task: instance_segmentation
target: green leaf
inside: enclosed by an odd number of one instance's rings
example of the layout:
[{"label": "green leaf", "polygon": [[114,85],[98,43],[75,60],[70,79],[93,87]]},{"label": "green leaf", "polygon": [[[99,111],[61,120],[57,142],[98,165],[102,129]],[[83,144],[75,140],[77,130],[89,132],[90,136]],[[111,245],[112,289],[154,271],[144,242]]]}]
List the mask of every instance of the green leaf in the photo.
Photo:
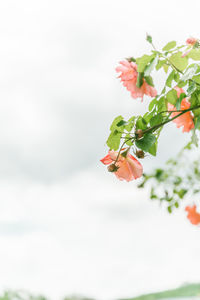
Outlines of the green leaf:
[{"label": "green leaf", "polygon": [[196,61],[199,61],[200,59],[200,49],[192,49],[187,56],[192,59]]},{"label": "green leaf", "polygon": [[161,92],[161,94],[164,94],[166,92],[166,88],[165,86]]},{"label": "green leaf", "polygon": [[195,74],[197,70],[198,66],[196,64],[194,65],[193,66],[188,68],[184,73],[184,74],[181,78],[182,81],[185,81],[192,78]]},{"label": "green leaf", "polygon": [[117,124],[124,119],[123,118],[120,114],[120,116],[116,117],[113,121],[110,127],[110,130],[113,131],[117,129],[118,129],[118,128]]},{"label": "green leaf", "polygon": [[158,61],[158,56],[156,56],[156,57],[152,59],[149,65],[145,68],[144,72],[144,76],[149,76],[152,71],[155,67]]},{"label": "green leaf", "polygon": [[166,74],[168,71],[169,67],[166,63],[165,65],[164,63],[163,68]]},{"label": "green leaf", "polygon": [[196,86],[195,82],[191,82],[193,83],[188,87],[187,92],[187,96],[189,96],[196,90]]},{"label": "green leaf", "polygon": [[177,202],[175,202],[174,205],[177,209],[179,207],[179,203]]},{"label": "green leaf", "polygon": [[183,71],[184,71],[187,66],[188,62],[188,59],[186,57],[182,57],[181,58],[182,54],[181,52],[178,52],[174,54],[169,58],[169,60],[178,70]]},{"label": "green leaf", "polygon": [[[132,146],[133,144],[134,143],[130,140],[129,140],[125,143],[129,146]],[[128,139],[132,138],[131,137],[130,134],[128,134],[125,136],[125,140]]]},{"label": "green leaf", "polygon": [[196,83],[200,84],[200,75],[196,75],[192,77],[192,81],[193,79]]},{"label": "green leaf", "polygon": [[161,112],[166,110],[167,108],[167,104],[166,106],[167,102],[166,104],[167,101],[165,97],[164,96],[160,98],[157,104],[158,112]]},{"label": "green leaf", "polygon": [[151,155],[156,156],[157,150],[157,140],[156,143],[153,144],[148,151]]},{"label": "green leaf", "polygon": [[167,51],[171,49],[175,48],[176,44],[176,41],[172,41],[168,43],[163,47],[163,49],[161,50],[166,51]]},{"label": "green leaf", "polygon": [[117,150],[119,148],[121,136],[122,136],[122,133],[117,131],[117,130],[113,131],[112,131],[109,136],[106,143],[107,143],[108,147],[113,150]]},{"label": "green leaf", "polygon": [[162,115],[163,114],[159,114],[151,118],[150,123],[151,127],[152,127],[161,123],[162,123],[163,118]]},{"label": "green leaf", "polygon": [[167,207],[169,213],[172,213],[172,207],[170,206]]},{"label": "green leaf", "polygon": [[169,87],[171,87],[172,82],[174,78],[175,72],[175,70],[172,70],[172,71],[169,75],[166,81],[166,85]]},{"label": "green leaf", "polygon": [[166,96],[167,102],[173,104],[175,106],[178,96],[177,98],[177,91],[173,89],[169,91]]},{"label": "green leaf", "polygon": [[156,70],[159,70],[166,62],[166,60],[159,60],[156,66]]},{"label": "green leaf", "polygon": [[144,76],[144,78],[147,83],[148,85],[149,83],[149,85],[154,87],[154,85],[153,80],[151,76]]},{"label": "green leaf", "polygon": [[140,115],[136,122],[136,129],[140,129],[144,130],[147,129],[147,121],[146,123],[145,119],[143,119]]},{"label": "green leaf", "polygon": [[148,108],[150,112],[151,110],[152,112],[152,110],[157,102],[157,98],[154,98],[150,103]]},{"label": "green leaf", "polygon": [[[191,96],[189,100],[190,104],[191,102],[191,107],[197,106],[200,105],[200,94],[195,91]],[[195,117],[198,117],[200,114],[200,108],[198,109],[193,110],[193,113]]]},{"label": "green leaf", "polygon": [[182,88],[183,87],[187,85],[187,81],[181,81],[178,83],[178,87]]},{"label": "green leaf", "polygon": [[148,112],[144,114],[146,115],[143,116],[143,119],[146,121],[147,125],[152,117],[153,117],[154,113],[155,112],[149,112],[151,113]]},{"label": "green leaf", "polygon": [[200,127],[200,115],[196,118],[195,125],[195,129],[199,129]]},{"label": "green leaf", "polygon": [[155,57],[155,54],[151,55],[145,55],[147,54],[143,55],[142,57],[136,59],[136,63],[138,68],[138,72],[144,72],[145,68],[150,61]]},{"label": "green leaf", "polygon": [[152,134],[150,133],[146,133],[148,134],[145,134],[143,138],[139,140],[136,141],[136,146],[144,151],[148,152],[149,150],[153,145],[156,141],[156,137]]},{"label": "green leaf", "polygon": [[178,83],[180,79],[180,77],[179,73],[175,73],[174,76],[174,80]]},{"label": "green leaf", "polygon": [[138,74],[136,86],[139,88],[143,85],[143,79],[144,73],[142,72],[143,73],[139,72]]},{"label": "green leaf", "polygon": [[180,110],[181,106],[181,99],[179,97],[176,103],[176,109],[179,110]]},{"label": "green leaf", "polygon": [[116,125],[118,126],[116,127],[120,127],[123,126],[127,124],[127,122],[123,120],[119,121]]},{"label": "green leaf", "polygon": [[183,198],[187,192],[187,190],[185,189],[181,189],[181,190],[177,192],[179,193],[177,193],[180,198],[183,199]]},{"label": "green leaf", "polygon": [[185,93],[181,93],[176,103],[176,109],[179,110],[180,110],[181,106],[182,99],[183,100],[186,96],[186,94]]},{"label": "green leaf", "polygon": [[125,129],[129,132],[131,131],[135,123],[136,116],[135,118],[134,116],[132,117],[128,120],[127,125],[125,125]]}]

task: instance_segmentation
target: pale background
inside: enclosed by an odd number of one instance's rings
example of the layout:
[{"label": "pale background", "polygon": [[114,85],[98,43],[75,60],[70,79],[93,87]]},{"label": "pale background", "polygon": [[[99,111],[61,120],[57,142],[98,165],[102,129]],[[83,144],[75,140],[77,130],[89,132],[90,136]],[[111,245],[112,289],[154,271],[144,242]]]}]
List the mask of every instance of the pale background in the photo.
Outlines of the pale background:
[{"label": "pale background", "polygon": [[[105,299],[133,296],[138,294],[176,287],[187,282],[200,282],[200,229],[189,224],[182,210],[170,216],[158,203],[148,200],[148,191],[138,191],[134,182],[119,182],[98,160],[106,155],[107,148],[105,144],[111,120],[121,113],[126,117],[144,112],[149,101],[147,97],[142,105],[139,100],[132,99],[116,77],[115,68],[118,62],[125,57],[133,55],[139,56],[150,51],[150,46],[145,40],[146,32],[150,33],[158,47],[162,47],[170,40],[176,40],[183,44],[189,36],[200,37],[199,22],[200,1],[133,1],[100,0],[86,1],[31,1],[23,0],[13,1],[7,0],[0,3],[0,201],[0,292],[6,288],[25,289],[35,293],[43,293],[54,299],[74,293]],[[158,158],[147,157],[143,162],[145,171],[155,166],[164,165],[165,160],[174,155],[189,138],[189,134],[183,134],[172,124],[167,127],[160,140]],[[156,75],[156,83],[160,82],[162,75]]]}]

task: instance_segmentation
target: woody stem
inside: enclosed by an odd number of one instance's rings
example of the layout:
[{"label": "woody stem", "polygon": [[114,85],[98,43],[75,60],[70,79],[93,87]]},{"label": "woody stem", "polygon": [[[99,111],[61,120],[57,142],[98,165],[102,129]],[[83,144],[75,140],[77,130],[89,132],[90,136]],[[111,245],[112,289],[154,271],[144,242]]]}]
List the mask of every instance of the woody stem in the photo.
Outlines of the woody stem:
[{"label": "woody stem", "polygon": [[186,109],[187,110],[182,110],[181,113],[175,116],[174,117],[163,122],[154,126],[143,131],[143,134],[145,134],[152,131],[152,132],[163,126],[168,123],[179,117],[185,113],[191,111],[195,110],[200,108],[200,105],[190,108]]}]

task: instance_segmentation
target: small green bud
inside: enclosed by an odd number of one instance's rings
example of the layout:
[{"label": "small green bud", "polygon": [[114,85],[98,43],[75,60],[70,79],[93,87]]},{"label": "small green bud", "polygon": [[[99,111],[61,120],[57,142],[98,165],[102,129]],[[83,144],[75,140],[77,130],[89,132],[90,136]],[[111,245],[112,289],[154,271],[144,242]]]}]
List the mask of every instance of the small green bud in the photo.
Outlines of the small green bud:
[{"label": "small green bud", "polygon": [[125,59],[129,62],[136,62],[136,59],[133,57],[129,57]]},{"label": "small green bud", "polygon": [[152,38],[148,33],[146,36],[146,40],[151,44],[152,44]]},{"label": "small green bud", "polygon": [[125,158],[126,158],[128,153],[130,149],[130,147],[127,149],[125,150],[127,151],[121,152],[121,156]]}]

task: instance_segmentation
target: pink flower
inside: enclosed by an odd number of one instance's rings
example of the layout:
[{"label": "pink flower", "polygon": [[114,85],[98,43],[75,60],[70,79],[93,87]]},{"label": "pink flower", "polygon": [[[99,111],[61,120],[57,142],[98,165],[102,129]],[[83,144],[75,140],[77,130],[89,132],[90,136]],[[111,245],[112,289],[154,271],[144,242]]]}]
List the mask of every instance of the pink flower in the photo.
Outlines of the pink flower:
[{"label": "pink flower", "polygon": [[186,42],[188,45],[193,45],[191,46],[195,45],[195,44],[198,40],[195,38],[191,37],[187,39]]},{"label": "pink flower", "polygon": [[[192,129],[194,128],[193,116],[192,115],[190,111],[187,112],[183,114],[179,117],[173,120],[174,124],[175,122],[178,129],[179,128],[183,126],[182,131],[183,132],[188,132]],[[190,104],[186,98],[183,98],[181,102],[181,110],[185,110],[189,108],[190,108]],[[175,88],[177,92],[177,96],[180,97],[180,94],[185,92],[184,91],[182,88],[176,87]],[[168,103],[168,109],[169,111],[173,111],[177,109],[172,104]],[[179,112],[174,112],[171,115],[171,119],[181,113]]]},{"label": "pink flower", "polygon": [[188,212],[188,213],[187,217],[192,224],[194,225],[198,225],[200,222],[200,215],[196,210],[196,205],[192,206],[194,207],[188,206],[184,209]]},{"label": "pink flower", "polygon": [[185,52],[183,53],[181,57],[184,57],[189,54],[193,47],[198,41],[199,40],[192,37],[191,37],[186,40],[186,45],[187,43],[189,47],[190,45],[190,49],[189,49]]},{"label": "pink flower", "polygon": [[[114,172],[117,178],[121,180],[125,180],[129,182],[130,181],[138,178],[142,176],[143,170],[143,168],[139,161],[133,157],[130,153],[127,153],[126,157],[124,157],[120,154],[118,159],[116,163],[115,162],[116,167],[116,171]],[[116,160],[118,153],[117,151],[112,150],[107,153],[109,154],[104,157],[104,158],[100,160],[103,164],[108,165],[112,164]]]},{"label": "pink flower", "polygon": [[138,74],[137,69],[137,65],[133,62],[129,62],[126,60],[120,62],[120,67],[119,65],[116,69],[117,72],[121,72],[121,75],[120,73],[119,77],[123,83],[123,84],[127,89],[127,90],[131,92],[131,96],[134,98],[140,98],[143,100],[144,93],[145,94],[149,96],[154,97],[157,95],[157,92],[155,88],[151,86],[143,79],[143,83],[141,87],[139,88],[136,86]]}]

